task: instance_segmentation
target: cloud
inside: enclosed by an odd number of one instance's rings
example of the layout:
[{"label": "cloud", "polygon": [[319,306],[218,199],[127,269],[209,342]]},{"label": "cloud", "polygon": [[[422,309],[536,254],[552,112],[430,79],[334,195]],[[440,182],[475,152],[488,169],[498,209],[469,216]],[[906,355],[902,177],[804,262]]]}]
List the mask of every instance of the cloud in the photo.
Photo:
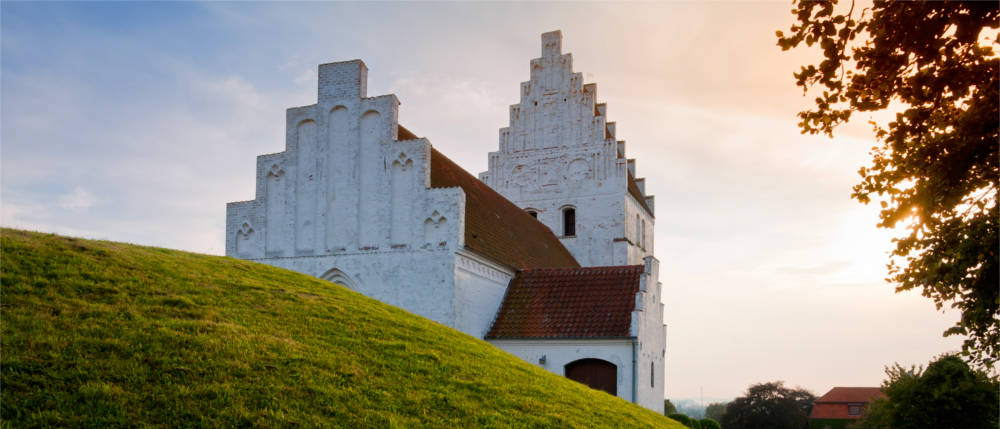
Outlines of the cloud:
[{"label": "cloud", "polygon": [[95,197],[87,190],[80,186],[76,186],[72,192],[58,196],[58,202],[60,207],[66,209],[85,209],[94,205],[96,201]]},{"label": "cloud", "polygon": [[307,86],[310,88],[315,88],[317,81],[317,70],[310,68],[303,70],[293,81],[297,84],[303,86]]}]

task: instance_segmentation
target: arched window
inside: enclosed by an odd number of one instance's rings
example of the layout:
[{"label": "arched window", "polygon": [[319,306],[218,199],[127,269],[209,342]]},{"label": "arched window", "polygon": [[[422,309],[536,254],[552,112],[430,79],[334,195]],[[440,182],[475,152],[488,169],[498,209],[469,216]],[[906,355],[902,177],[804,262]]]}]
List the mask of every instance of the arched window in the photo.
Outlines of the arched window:
[{"label": "arched window", "polygon": [[655,377],[655,373],[654,364],[652,361],[650,364],[650,374],[651,378],[650,379],[650,383],[651,387],[655,387],[655,382],[654,384]]},{"label": "arched window", "polygon": [[576,236],[576,229],[575,208],[571,207],[567,207],[563,209],[563,235],[567,237]]},{"label": "arched window", "polygon": [[604,391],[612,395],[617,395],[617,365],[600,359],[587,358],[571,362],[564,367],[566,377],[595,389]]}]

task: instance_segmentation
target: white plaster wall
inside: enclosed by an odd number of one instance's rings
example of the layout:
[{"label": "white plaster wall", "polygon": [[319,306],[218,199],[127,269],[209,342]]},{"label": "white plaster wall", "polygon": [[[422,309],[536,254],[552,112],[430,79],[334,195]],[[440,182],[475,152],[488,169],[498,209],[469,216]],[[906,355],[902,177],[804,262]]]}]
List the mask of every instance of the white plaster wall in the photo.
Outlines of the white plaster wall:
[{"label": "white plaster wall", "polygon": [[[539,340],[488,339],[487,342],[530,363],[537,365],[561,376],[565,376],[565,365],[579,359],[592,358],[601,359],[616,365],[618,372],[617,396],[627,401],[634,402],[632,395],[633,357],[634,341],[628,337],[618,339],[557,339]],[[545,362],[541,364],[540,359],[545,356]],[[660,406],[662,412],[662,400]]]},{"label": "white plaster wall", "polygon": [[644,271],[640,281],[640,291],[637,295],[636,309],[633,313],[634,332],[639,340],[637,364],[637,403],[660,413],[663,413],[666,333],[663,321],[662,287],[658,280],[659,263],[654,257],[650,256],[644,259]]},{"label": "white plaster wall", "polygon": [[455,326],[459,329],[477,338],[483,338],[490,328],[505,295],[507,287],[515,272],[506,267],[476,254],[464,250],[456,253],[454,274],[455,292],[454,296]]},{"label": "white plaster wall", "polygon": [[625,248],[627,252],[626,261],[624,264],[631,265],[643,264],[644,258],[654,255],[653,236],[653,232],[655,220],[629,193],[624,197],[624,208],[625,212],[624,219],[625,232],[623,236],[623,241],[628,244]]},{"label": "white plaster wall", "polygon": [[[520,103],[510,107],[509,126],[500,130],[499,150],[489,154],[489,170],[480,175],[480,179],[522,208],[538,210],[541,221],[553,231],[582,266],[639,264],[644,256],[653,254],[651,244],[643,251],[630,223],[629,204],[635,202],[626,189],[630,161],[625,158],[623,142],[615,141],[615,124],[607,122],[607,105],[597,104],[596,84],[582,84],[582,75],[572,71],[572,55],[561,53],[561,33],[553,32],[542,34],[542,56],[531,61],[531,79],[521,84]],[[575,236],[565,236],[563,229],[562,208],[575,206],[577,219]],[[653,216],[643,213],[650,236],[653,228]]]},{"label": "white plaster wall", "polygon": [[286,151],[257,157],[257,183],[255,200],[227,204],[226,253],[231,256],[253,260],[317,276],[339,269],[357,291],[460,330],[455,309],[456,252],[464,247],[464,222],[465,194],[460,188],[430,189],[430,143],[424,139],[398,141],[398,101],[394,95],[365,98],[366,67],[358,60],[319,66],[318,104],[287,109],[286,117]]},{"label": "white plaster wall", "polygon": [[367,296],[457,329],[454,312],[449,300],[441,300],[442,296],[451,296],[454,279],[450,274],[453,269],[454,258],[449,248],[430,251],[376,251],[345,253],[322,256],[307,256],[263,259],[256,261],[318,277],[335,269],[343,273],[353,284],[343,284]]}]

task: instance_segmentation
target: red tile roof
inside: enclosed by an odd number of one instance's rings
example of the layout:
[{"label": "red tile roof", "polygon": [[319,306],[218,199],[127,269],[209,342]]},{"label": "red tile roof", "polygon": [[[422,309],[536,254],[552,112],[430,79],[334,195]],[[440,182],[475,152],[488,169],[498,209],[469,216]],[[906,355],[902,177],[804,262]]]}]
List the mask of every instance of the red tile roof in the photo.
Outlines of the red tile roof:
[{"label": "red tile roof", "polygon": [[485,338],[601,338],[630,336],[631,314],[634,308],[643,265],[627,266],[521,270],[511,281],[496,319]]},{"label": "red tile roof", "polygon": [[431,152],[431,188],[461,187],[466,195],[465,216],[465,245],[468,249],[515,269],[555,267],[578,267],[579,263],[546,226],[463,169],[432,147]]},{"label": "red tile roof", "polygon": [[817,403],[866,403],[873,399],[884,395],[879,387],[835,387],[815,401]]},{"label": "red tile roof", "polygon": [[885,396],[879,387],[835,387],[816,400],[809,417],[811,419],[857,419],[861,415],[849,415],[849,405],[859,404],[866,406],[871,400]]}]

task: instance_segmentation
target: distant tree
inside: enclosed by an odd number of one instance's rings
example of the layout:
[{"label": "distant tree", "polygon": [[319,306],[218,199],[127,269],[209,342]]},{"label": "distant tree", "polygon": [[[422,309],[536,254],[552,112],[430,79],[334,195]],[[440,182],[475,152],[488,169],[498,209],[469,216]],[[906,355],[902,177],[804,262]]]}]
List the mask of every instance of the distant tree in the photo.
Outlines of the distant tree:
[{"label": "distant tree", "polygon": [[690,418],[687,416],[683,414],[679,413],[673,413],[668,415],[668,417],[682,424],[687,427],[690,427]]},{"label": "distant tree", "polygon": [[665,399],[664,402],[664,415],[668,415],[672,414],[677,413],[677,409],[674,405],[669,399]]},{"label": "distant tree", "polygon": [[702,427],[699,420],[694,418],[689,418],[689,423],[688,427],[692,429],[702,429]]},{"label": "distant tree", "polygon": [[792,12],[798,22],[792,25],[788,34],[777,31],[778,44],[783,50],[816,44],[824,56],[820,64],[803,66],[794,76],[805,92],[814,87],[823,92],[815,101],[815,109],[798,112],[802,133],[833,135],[833,129],[851,119],[852,113],[875,112],[897,107],[901,110],[889,124],[872,123],[878,144],[871,149],[872,163],[860,169],[861,182],[853,188],[853,198],[867,205],[873,198],[881,201],[880,227],[893,228],[902,223],[910,233],[897,240],[888,265],[889,279],[899,291],[918,289],[940,309],[947,304],[961,311],[961,319],[943,334],[966,336],[962,354],[973,363],[990,368],[1000,356],[1000,261],[997,244],[1000,239],[1000,120],[1000,60],[992,45],[1000,45],[1000,1],[874,1],[873,5],[857,11],[852,0],[848,11],[834,11],[837,1],[795,0]]},{"label": "distant tree", "polygon": [[730,402],[720,422],[722,427],[726,429],[802,429],[807,423],[809,413],[816,398],[812,393],[800,388],[794,389],[786,388],[781,381],[751,385],[744,396],[737,398]]},{"label": "distant tree", "polygon": [[853,427],[859,429],[901,429],[942,428],[985,429],[998,427],[999,383],[983,372],[975,370],[955,355],[944,355],[931,362],[925,371],[914,367],[908,369],[897,364],[886,369],[888,379],[882,385],[887,398],[873,401],[864,417]]},{"label": "distant tree", "polygon": [[720,425],[715,419],[711,418],[704,418],[700,420],[701,428],[704,429],[721,429]]},{"label": "distant tree", "polygon": [[717,421],[721,421],[722,416],[725,412],[728,403],[721,403],[715,402],[708,405],[705,410],[705,417]]}]

